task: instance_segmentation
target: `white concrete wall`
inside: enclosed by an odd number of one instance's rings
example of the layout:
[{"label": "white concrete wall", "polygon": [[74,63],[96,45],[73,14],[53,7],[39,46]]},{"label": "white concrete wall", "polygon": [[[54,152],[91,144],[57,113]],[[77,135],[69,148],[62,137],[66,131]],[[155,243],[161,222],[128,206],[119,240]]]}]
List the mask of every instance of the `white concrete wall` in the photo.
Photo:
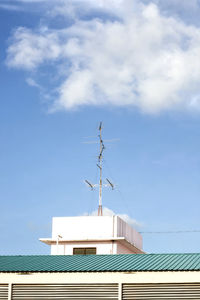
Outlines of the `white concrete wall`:
[{"label": "white concrete wall", "polygon": [[51,246],[51,255],[72,255],[73,253],[73,248],[86,248],[95,247],[97,250],[96,254],[117,254],[117,248],[115,243],[109,242],[97,242],[99,243],[91,242],[77,242],[71,243],[73,242],[68,242],[67,244],[63,245],[55,245]]},{"label": "white concrete wall", "polygon": [[155,271],[147,271],[143,272],[69,272],[65,273],[65,272],[60,273],[54,272],[50,273],[46,272],[42,273],[31,273],[26,275],[22,275],[18,273],[0,273],[0,284],[15,283],[36,283],[40,284],[45,283],[59,283],[57,284],[66,283],[173,283],[192,282],[190,283],[200,282],[200,271],[163,271],[159,272],[159,271],[153,272]]},{"label": "white concrete wall", "polygon": [[117,249],[116,254],[133,254],[133,250],[131,250],[125,246],[118,242],[117,245]]},{"label": "white concrete wall", "polygon": [[73,255],[73,248],[89,248],[94,247],[97,249],[96,254],[102,255],[107,254],[131,254],[138,253],[136,249],[135,250],[131,250],[120,242],[119,241],[115,241],[106,242],[100,241],[102,242],[69,242],[66,244],[51,245],[51,255]]},{"label": "white concrete wall", "polygon": [[[59,245],[51,245],[51,255],[72,255],[74,247],[97,247],[97,254],[111,254],[134,253],[119,243],[109,242],[97,242],[95,243],[88,240],[100,239],[108,239],[112,240],[112,238],[122,237],[126,238],[129,242],[139,249],[142,249],[142,236],[133,228],[125,222],[118,216],[82,216],[78,217],[54,217],[52,224],[52,238],[57,239],[58,235],[63,236],[59,240]],[[89,241],[80,243],[75,240],[87,240]],[[64,246],[62,240],[68,240]],[[70,242],[70,240],[74,240],[74,242]]]},{"label": "white concrete wall", "polygon": [[[118,300],[122,300],[122,288],[124,283],[139,284],[152,284],[167,283],[171,284],[175,283],[177,286],[179,283],[189,284],[200,283],[200,272],[198,271],[190,272],[186,271],[182,272],[181,271],[165,272],[152,272],[145,271],[147,272],[77,272],[59,273],[55,272],[49,273],[48,272],[42,273],[31,273],[23,275],[19,273],[0,273],[0,284],[9,284],[9,293],[8,300],[12,299],[14,284],[40,284],[38,285],[47,284],[60,284],[103,284],[118,284]],[[195,293],[193,288],[193,292],[190,299],[195,299],[199,299],[198,296],[195,297]],[[184,289],[182,294],[183,298],[187,297],[188,293],[183,295]],[[170,298],[170,294],[168,290],[168,294],[166,299]],[[44,292],[42,298],[45,299],[44,296]],[[132,294],[132,299],[135,298]]]},{"label": "white concrete wall", "polygon": [[64,238],[69,240],[84,239],[105,238],[109,238],[113,236],[113,218],[109,216],[100,216],[102,217],[94,216],[83,216],[79,217],[54,217],[52,224],[52,238],[57,238],[57,235],[61,235]]},{"label": "white concrete wall", "polygon": [[117,225],[117,236],[120,237],[124,237],[132,244],[139,249],[142,249],[143,245],[142,241],[142,237],[140,233],[139,233],[132,227],[123,220],[117,216],[116,215]]}]

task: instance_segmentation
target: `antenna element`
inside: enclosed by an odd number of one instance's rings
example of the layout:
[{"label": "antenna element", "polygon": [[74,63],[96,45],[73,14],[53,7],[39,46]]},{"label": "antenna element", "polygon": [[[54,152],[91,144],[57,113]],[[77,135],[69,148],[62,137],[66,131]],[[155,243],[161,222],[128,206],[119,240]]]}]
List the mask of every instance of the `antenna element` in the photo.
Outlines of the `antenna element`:
[{"label": "antenna element", "polygon": [[89,182],[90,181],[85,180],[85,181],[90,187],[92,191],[94,189],[94,185]]},{"label": "antenna element", "polygon": [[108,182],[112,189],[113,191],[114,189],[114,185],[110,182],[111,181],[106,178],[107,182]]}]

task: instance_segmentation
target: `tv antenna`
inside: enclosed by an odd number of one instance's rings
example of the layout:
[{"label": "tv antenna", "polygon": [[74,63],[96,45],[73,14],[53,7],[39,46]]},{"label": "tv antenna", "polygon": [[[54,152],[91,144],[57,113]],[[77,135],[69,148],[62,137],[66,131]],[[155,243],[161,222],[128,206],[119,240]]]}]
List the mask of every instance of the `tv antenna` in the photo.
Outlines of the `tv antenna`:
[{"label": "tv antenna", "polygon": [[85,180],[85,183],[92,189],[90,190],[94,190],[95,187],[99,187],[99,199],[98,212],[98,216],[102,216],[103,215],[102,206],[102,188],[105,187],[111,187],[113,191],[114,187],[114,185],[110,180],[106,178],[107,183],[105,184],[103,183],[102,178],[102,169],[103,163],[102,165],[103,159],[103,153],[105,149],[104,143],[102,137],[102,122],[100,122],[99,129],[99,136],[98,134],[99,140],[99,151],[97,167],[99,168],[99,183],[97,184],[93,184],[91,183],[87,180]]}]

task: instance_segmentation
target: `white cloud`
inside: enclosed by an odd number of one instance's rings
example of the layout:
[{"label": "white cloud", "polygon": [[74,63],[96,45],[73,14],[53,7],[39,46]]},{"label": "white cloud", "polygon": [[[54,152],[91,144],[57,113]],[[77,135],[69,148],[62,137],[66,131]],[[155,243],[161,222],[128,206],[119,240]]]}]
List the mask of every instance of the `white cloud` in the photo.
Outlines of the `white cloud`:
[{"label": "white cloud", "polygon": [[[34,3],[41,3],[50,1],[48,0],[16,0],[16,2],[29,3],[27,4]],[[57,2],[60,0],[53,0],[51,1]]]},{"label": "white cloud", "polygon": [[20,11],[23,9],[19,7],[19,6],[11,4],[6,4],[2,3],[4,4],[0,4],[0,9],[12,11]]},{"label": "white cloud", "polygon": [[13,37],[14,43],[9,46],[7,53],[7,62],[8,66],[30,70],[35,68],[42,63],[50,61],[55,60],[59,57],[61,53],[61,49],[58,42],[58,37],[57,33],[52,31],[50,32],[45,28],[41,28],[39,32],[33,32],[29,29],[23,27],[19,27],[15,32]]},{"label": "white cloud", "polygon": [[[54,65],[56,72],[60,69],[61,82],[57,88],[57,97],[54,102],[53,109],[70,109],[85,105],[107,105],[131,107],[136,107],[147,113],[158,113],[165,110],[178,109],[200,109],[200,29],[194,26],[190,26],[175,18],[163,16],[155,4],[143,4],[139,1],[121,0],[116,1],[108,0],[100,0],[95,6],[96,10],[112,13],[115,18],[108,19],[100,16],[86,20],[76,20],[71,26],[61,30],[53,30],[46,28],[41,28],[36,31],[25,28],[18,28],[13,35],[11,44],[8,49],[7,66],[29,70],[36,70],[44,64]],[[88,0],[89,6],[94,7],[94,2]],[[76,5],[85,2],[75,0]]]},{"label": "white cloud", "polygon": [[[137,228],[140,227],[142,227],[142,224],[137,221],[134,219],[133,219],[126,214],[117,214],[113,211],[110,209],[106,207],[103,207],[103,215],[106,216],[110,216],[117,215],[126,222],[130,225]],[[98,215],[98,211],[96,210],[91,213],[89,215],[93,216],[97,216]],[[89,214],[84,214],[84,215],[88,215]]]},{"label": "white cloud", "polygon": [[151,2],[149,1],[156,3],[164,14],[170,16],[184,20],[185,23],[192,24],[196,24],[199,28],[200,24],[200,20],[199,16],[200,12],[200,1],[198,0],[166,0],[141,0],[146,3]]},{"label": "white cloud", "polygon": [[35,80],[31,78],[27,78],[26,81],[30,86],[39,88],[39,86]]},{"label": "white cloud", "polygon": [[[184,11],[189,11],[187,10],[194,12],[199,8],[199,0],[189,0],[191,1],[185,0],[167,0],[169,1],[163,0],[150,0],[152,1],[158,5],[159,5],[167,10],[168,9],[170,9],[172,11],[173,8],[173,11],[179,13],[177,12]],[[149,2],[149,0],[146,0],[146,2]]]}]

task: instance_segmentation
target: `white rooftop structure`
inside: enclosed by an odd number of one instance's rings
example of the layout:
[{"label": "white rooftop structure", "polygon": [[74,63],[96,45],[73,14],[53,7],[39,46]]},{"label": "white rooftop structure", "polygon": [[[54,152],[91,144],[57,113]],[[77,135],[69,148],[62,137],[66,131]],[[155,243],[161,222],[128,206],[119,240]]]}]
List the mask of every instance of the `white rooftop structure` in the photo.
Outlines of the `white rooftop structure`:
[{"label": "white rooftop structure", "polygon": [[120,216],[90,216],[68,217],[54,217],[52,224],[52,238],[42,238],[39,240],[51,246],[51,255],[56,255],[90,254],[123,254],[144,253],[142,249],[142,236],[133,228],[119,217]]},{"label": "white rooftop structure", "polygon": [[114,189],[114,184],[106,177],[106,183],[103,183],[102,178],[102,164],[103,152],[105,148],[102,138],[102,122],[100,122],[99,129],[99,146],[100,146],[97,166],[99,170],[99,184],[93,184],[87,180],[84,181],[92,190],[97,186],[99,189],[99,195],[98,216],[61,217],[54,217],[52,224],[52,238],[42,238],[41,241],[51,246],[51,254],[56,255],[90,254],[123,254],[144,253],[142,250],[142,237],[138,232],[119,217],[115,215],[111,216],[103,216],[102,203],[102,188],[106,186]]}]

